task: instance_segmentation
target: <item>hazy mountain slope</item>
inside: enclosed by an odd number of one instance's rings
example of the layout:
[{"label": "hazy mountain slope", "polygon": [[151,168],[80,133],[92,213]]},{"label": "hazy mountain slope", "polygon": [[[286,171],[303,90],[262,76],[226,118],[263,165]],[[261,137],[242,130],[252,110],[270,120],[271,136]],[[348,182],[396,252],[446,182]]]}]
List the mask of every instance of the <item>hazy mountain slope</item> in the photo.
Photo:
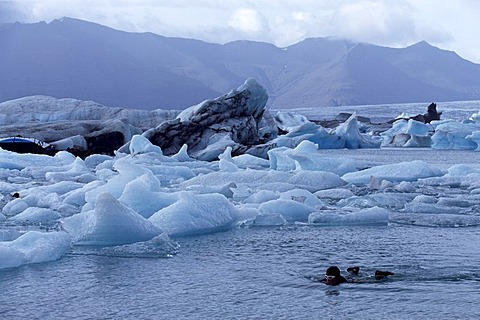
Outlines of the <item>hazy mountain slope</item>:
[{"label": "hazy mountain slope", "polygon": [[92,100],[106,105],[145,108],[179,108],[198,103],[199,98],[205,99],[219,95],[220,91],[215,90],[194,79],[173,72],[169,69],[184,66],[191,57],[185,56],[177,50],[162,43],[162,37],[146,34],[137,35],[121,32],[93,24],[67,19],[67,21],[55,21],[49,24],[20,25],[10,25],[11,32],[0,31],[0,71],[0,83],[9,85],[1,85],[0,92],[2,101],[28,95],[40,94],[58,97],[72,97],[84,100]]},{"label": "hazy mountain slope", "polygon": [[401,50],[390,50],[389,54],[385,55],[385,59],[414,78],[425,83],[441,88],[452,89],[461,93],[469,99],[478,99],[480,95],[480,76],[480,65],[471,62],[461,58],[454,52],[444,50],[440,50],[430,45],[427,42],[423,41]]},{"label": "hazy mountain slope", "polygon": [[423,42],[401,49],[394,49],[330,38],[311,38],[283,49],[270,44],[248,41],[235,41],[224,45],[208,43],[196,40],[164,37],[150,33],[127,33],[89,22],[67,18],[46,23],[26,24],[15,23],[0,25],[0,102],[31,95],[46,95],[60,98],[65,97],[94,101],[109,106],[149,109],[182,109],[209,98],[214,98],[240,85],[249,77],[254,77],[268,90],[270,106],[275,108],[318,107],[326,105],[340,105],[465,100],[480,99],[480,65],[464,60],[454,53],[439,49]]}]

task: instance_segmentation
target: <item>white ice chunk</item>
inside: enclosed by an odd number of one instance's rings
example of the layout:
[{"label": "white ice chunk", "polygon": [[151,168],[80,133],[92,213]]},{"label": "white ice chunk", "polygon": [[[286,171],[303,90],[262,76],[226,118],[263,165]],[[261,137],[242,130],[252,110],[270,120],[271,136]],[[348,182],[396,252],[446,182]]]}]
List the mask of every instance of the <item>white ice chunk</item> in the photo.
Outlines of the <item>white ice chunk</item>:
[{"label": "white ice chunk", "polygon": [[94,210],[82,213],[63,219],[63,225],[66,231],[69,233],[76,244],[85,245],[107,246],[127,244],[136,242],[149,240],[160,234],[161,230],[131,209],[123,205],[109,193],[102,193],[97,197]]},{"label": "white ice chunk", "polygon": [[405,212],[413,213],[434,214],[434,215],[439,214],[455,214],[459,212],[459,208],[455,207],[451,207],[435,204],[416,201],[415,202],[407,203],[405,204],[404,209]]},{"label": "white ice chunk", "polygon": [[82,189],[77,189],[69,192],[64,195],[63,199],[63,203],[73,205],[79,207],[83,206],[86,202],[85,197],[85,191]]},{"label": "white ice chunk", "polygon": [[233,189],[237,188],[236,187],[236,183],[232,182],[222,186],[214,186],[194,185],[186,186],[185,191],[193,192],[197,194],[209,194],[216,193],[221,194],[228,198],[232,198],[234,195]]},{"label": "white ice chunk", "polygon": [[278,199],[279,197],[279,193],[273,191],[267,190],[261,190],[251,195],[244,200],[244,203],[263,203],[272,200]]},{"label": "white ice chunk", "polygon": [[166,233],[163,233],[158,236],[150,240],[142,242],[138,242],[131,244],[109,247],[105,247],[100,250],[100,254],[106,255],[108,256],[136,258],[164,258],[169,257],[177,253],[180,246],[176,242],[171,240]]},{"label": "white ice chunk", "polygon": [[348,198],[340,200],[337,204],[343,207],[356,207],[365,208],[378,206],[383,208],[402,209],[404,205],[413,199],[414,194],[406,193],[385,193],[380,193],[368,194],[364,196],[355,196]]},{"label": "white ice chunk", "polygon": [[431,204],[435,204],[437,202],[437,198],[433,196],[425,195],[422,194],[415,197],[412,201],[415,202],[419,202]]},{"label": "white ice chunk", "polygon": [[229,161],[225,159],[220,159],[219,164],[219,168],[221,171],[228,172],[235,172],[239,170],[239,168],[231,161]]},{"label": "white ice chunk", "polygon": [[395,186],[394,187],[396,191],[410,193],[417,191],[414,185],[411,182],[403,181],[401,182]]},{"label": "white ice chunk", "polygon": [[90,172],[90,169],[86,166],[84,161],[80,158],[76,158],[74,162],[66,166],[65,165],[60,173],[57,167],[54,172],[46,172],[45,177],[48,181],[54,182],[67,181],[74,181],[78,182],[87,183],[95,180],[98,178],[94,174]]},{"label": "white ice chunk", "polygon": [[219,168],[221,171],[230,172],[235,172],[239,170],[239,169],[236,164],[234,164],[233,160],[231,155],[232,149],[231,147],[227,147],[223,153],[218,156],[219,160]]},{"label": "white ice chunk", "polygon": [[242,168],[254,168],[252,169],[268,168],[270,164],[269,160],[268,160],[261,158],[248,154],[244,154],[232,158],[233,162],[237,167]]},{"label": "white ice chunk", "polygon": [[408,141],[403,145],[403,147],[412,148],[427,148],[431,147],[432,143],[431,138],[430,136],[420,136],[412,135]]},{"label": "white ice chunk", "polygon": [[70,250],[71,244],[69,235],[65,232],[53,232],[45,233],[34,231],[30,231],[12,241],[0,242],[0,269],[5,268],[16,267],[27,264],[44,262],[57,260]]},{"label": "white ice chunk", "polygon": [[471,167],[471,166],[464,164],[458,164],[451,166],[448,170],[448,175],[455,176],[466,176],[472,174],[476,174],[480,173],[480,171],[477,169]]},{"label": "white ice chunk", "polygon": [[147,174],[152,175],[152,172],[143,166],[132,163],[128,158],[123,158],[115,162],[114,167],[119,173],[108,180],[106,184],[97,187],[97,188],[90,190],[85,193],[85,197],[86,201],[90,203],[94,203],[98,195],[105,192],[112,194],[115,198],[119,198],[123,192],[126,184],[140,176]]},{"label": "white ice chunk", "polygon": [[179,200],[170,206],[160,210],[153,215],[149,219],[152,223],[166,232],[171,236],[180,236],[201,234],[217,232],[227,230],[233,227],[240,217],[239,211],[222,195],[218,194],[198,195],[187,192],[181,192],[179,195]]},{"label": "white ice chunk", "polygon": [[434,131],[434,127],[430,124],[426,124],[412,119],[408,120],[408,121],[405,133],[409,134],[413,136],[427,136],[429,133]]},{"label": "white ice chunk", "polygon": [[415,181],[419,179],[438,176],[442,176],[444,173],[439,169],[420,160],[415,160],[415,161],[384,165],[374,167],[357,172],[351,172],[342,176],[342,179],[353,184],[368,184],[372,176],[376,177],[377,179],[388,180],[393,182],[410,181]]},{"label": "white ice chunk", "polygon": [[274,118],[275,121],[278,127],[284,131],[290,132],[292,129],[297,128],[301,126],[306,123],[311,123],[305,116],[298,114],[293,113],[291,112],[285,113],[281,112],[277,112],[277,113]]},{"label": "white ice chunk", "polygon": [[477,144],[477,149],[476,147],[475,151],[480,151],[480,131],[473,131],[471,134],[466,136],[465,138],[468,140],[473,142]]},{"label": "white ice chunk", "polygon": [[149,152],[163,154],[161,148],[158,146],[152,144],[148,139],[141,135],[134,135],[131,140],[129,146],[129,150],[131,155],[134,155],[146,153],[151,153]]},{"label": "white ice chunk", "polygon": [[84,137],[80,135],[76,135],[74,136],[73,136],[56,141],[50,143],[54,148],[56,150],[66,150],[70,148],[76,149],[79,150],[87,150],[88,148],[88,144]]},{"label": "white ice chunk", "polygon": [[185,162],[194,161],[194,159],[189,156],[188,151],[188,147],[185,143],[181,148],[175,155],[171,156],[171,158],[177,161],[181,162]]},{"label": "white ice chunk", "polygon": [[287,182],[291,184],[303,189],[305,189],[311,192],[315,192],[321,190],[335,188],[348,184],[341,178],[336,174],[331,172],[317,171],[307,171],[303,170],[298,172],[292,177]]},{"label": "white ice chunk", "polygon": [[368,184],[368,188],[374,190],[386,190],[386,189],[394,187],[394,184],[391,182],[387,180],[379,179],[376,177],[372,176]]},{"label": "white ice chunk", "polygon": [[472,150],[477,148],[478,146],[476,142],[470,138],[470,139],[465,138],[473,133],[472,132],[480,130],[480,125],[476,123],[461,123],[451,121],[447,122],[443,122],[435,126],[435,132],[432,137],[432,148],[437,149],[447,149]]},{"label": "white ice chunk", "polygon": [[463,198],[454,197],[456,198],[454,198],[440,197],[437,202],[437,205],[441,206],[454,207],[458,207],[467,208],[472,206],[472,203],[468,201]]},{"label": "white ice chunk", "polygon": [[268,154],[270,162],[270,168],[283,171],[299,170],[320,171],[328,171],[343,175],[348,172],[356,171],[361,168],[367,167],[366,162],[349,158],[337,158],[327,157],[318,151],[317,144],[306,140],[300,143],[295,149],[290,149],[285,147],[273,149],[268,151]]},{"label": "white ice chunk", "polygon": [[343,137],[345,145],[344,147],[349,149],[368,148],[379,148],[381,144],[381,139],[361,133],[359,129],[359,126],[356,113],[353,113],[344,123],[338,126],[335,130],[335,134],[338,136]]},{"label": "white ice chunk", "polygon": [[269,201],[262,204],[258,208],[261,214],[279,214],[283,216],[286,220],[290,222],[297,221],[301,222],[303,221],[307,221],[309,214],[316,210],[310,206],[304,204],[294,200],[279,199]]},{"label": "white ice chunk", "polygon": [[93,169],[97,167],[100,164],[108,160],[112,160],[112,156],[99,154],[94,154],[89,156],[84,160],[86,167],[92,169]]},{"label": "white ice chunk", "polygon": [[437,227],[452,228],[465,227],[480,226],[480,216],[474,216],[462,214],[446,214],[439,212],[435,214],[421,214],[417,213],[413,214],[409,213],[395,213],[390,216],[390,222],[394,222],[400,224],[421,226],[432,227]]},{"label": "white ice chunk", "polygon": [[223,133],[216,133],[209,137],[208,141],[205,141],[205,145],[203,149],[194,151],[192,151],[192,154],[196,159],[206,161],[212,161],[218,158],[218,156],[224,152],[226,148],[238,145],[237,143],[232,140],[230,136]]},{"label": "white ice chunk", "polygon": [[28,208],[29,206],[25,200],[20,198],[17,198],[7,203],[2,209],[2,213],[6,215],[7,216],[13,216],[18,214],[22,212]]},{"label": "white ice chunk", "polygon": [[327,225],[361,225],[384,224],[388,224],[389,215],[389,211],[379,207],[373,207],[371,208],[363,209],[358,211],[345,214],[341,214],[333,212],[315,212],[310,215],[308,219],[308,223]]},{"label": "white ice chunk", "polygon": [[321,190],[314,193],[314,195],[321,199],[326,199],[339,200],[349,198],[355,195],[354,194],[353,192],[347,189],[337,188],[332,188],[334,189]]},{"label": "white ice chunk", "polygon": [[308,191],[304,189],[294,189],[281,193],[280,198],[281,199],[291,200],[299,202],[304,204],[313,208],[319,208],[323,207],[323,205],[322,201],[318,199],[315,195]]},{"label": "white ice chunk", "polygon": [[266,213],[262,213],[256,216],[252,223],[253,226],[281,226],[287,224],[287,223],[286,219],[281,215],[283,214],[276,213],[272,213],[268,212]]},{"label": "white ice chunk", "polygon": [[143,217],[148,218],[153,215],[157,211],[170,205],[177,200],[177,195],[173,193],[169,193],[159,192],[158,179],[157,181],[153,175],[145,174],[130,182],[126,185],[122,195],[119,199],[120,202],[134,210]]},{"label": "white ice chunk", "polygon": [[22,212],[10,218],[9,220],[16,221],[35,223],[43,223],[60,219],[61,217],[60,213],[51,209],[34,207],[30,207]]}]

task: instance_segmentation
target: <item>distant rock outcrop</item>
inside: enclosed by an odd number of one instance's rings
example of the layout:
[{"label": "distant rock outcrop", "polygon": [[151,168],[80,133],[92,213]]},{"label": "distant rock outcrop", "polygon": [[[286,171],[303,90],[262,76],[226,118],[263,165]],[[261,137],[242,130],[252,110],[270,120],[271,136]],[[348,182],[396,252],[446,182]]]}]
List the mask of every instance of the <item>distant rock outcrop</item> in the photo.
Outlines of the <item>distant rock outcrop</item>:
[{"label": "distant rock outcrop", "polygon": [[415,116],[408,118],[398,118],[391,121],[391,123],[401,119],[409,120],[411,119],[419,122],[426,123],[430,123],[431,121],[440,120],[440,117],[442,113],[437,111],[437,107],[436,103],[432,102],[427,108],[427,113],[423,114],[418,114]]}]

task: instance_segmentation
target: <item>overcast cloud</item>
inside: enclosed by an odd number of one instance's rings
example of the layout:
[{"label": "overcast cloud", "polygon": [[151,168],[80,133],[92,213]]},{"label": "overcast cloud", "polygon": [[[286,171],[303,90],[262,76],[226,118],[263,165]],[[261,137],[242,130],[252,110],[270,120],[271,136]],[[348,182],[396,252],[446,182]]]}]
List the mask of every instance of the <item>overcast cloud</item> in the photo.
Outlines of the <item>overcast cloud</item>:
[{"label": "overcast cloud", "polygon": [[66,16],[92,21],[125,31],[140,32],[148,31],[167,36],[192,38],[219,43],[242,39],[270,42],[280,47],[288,46],[309,37],[333,36],[387,46],[402,47],[424,40],[443,49],[452,50],[468,60],[480,63],[480,38],[477,33],[480,28],[480,0],[274,0],[239,1],[227,0],[149,0],[145,1],[127,0],[41,0],[0,1],[0,23],[17,21],[26,22],[49,21]]}]

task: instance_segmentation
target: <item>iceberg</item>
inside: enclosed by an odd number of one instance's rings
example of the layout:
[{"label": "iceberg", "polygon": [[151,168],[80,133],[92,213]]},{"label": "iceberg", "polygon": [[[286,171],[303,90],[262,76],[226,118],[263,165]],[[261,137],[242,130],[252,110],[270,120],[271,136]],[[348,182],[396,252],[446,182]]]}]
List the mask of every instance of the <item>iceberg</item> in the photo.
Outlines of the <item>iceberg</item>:
[{"label": "iceberg", "polygon": [[323,212],[323,211],[312,213],[308,218],[308,222],[312,224],[325,225],[378,225],[376,224],[386,225],[389,220],[389,212],[383,208],[375,207],[363,209],[353,212],[343,213],[343,214],[336,212]]},{"label": "iceberg", "polygon": [[131,209],[123,205],[109,193],[102,193],[97,196],[94,210],[75,215],[61,220],[64,228],[71,236],[75,244],[80,245],[105,246],[121,245],[150,240],[163,232],[146,219]]},{"label": "iceberg", "polygon": [[271,200],[261,204],[258,208],[261,214],[275,215],[276,214],[282,216],[286,221],[291,222],[297,221],[304,222],[308,220],[309,214],[313,212],[315,209],[301,202],[295,200],[285,199],[278,199],[276,200]]},{"label": "iceberg", "polygon": [[243,220],[239,210],[222,195],[218,194],[198,195],[187,192],[181,192],[177,201],[169,206],[158,211],[148,219],[151,223],[171,236],[176,236],[195,235],[223,231],[233,228],[237,222]]},{"label": "iceberg", "polygon": [[443,171],[420,160],[416,160],[409,162],[403,162],[395,164],[377,166],[372,168],[356,172],[345,173],[341,178],[349,183],[356,184],[368,184],[372,176],[378,179],[388,180],[392,182],[415,181],[424,178],[441,176],[445,174]]},{"label": "iceberg", "polygon": [[[477,148],[477,144],[474,140],[472,134],[475,131],[480,131],[480,123],[463,123],[451,121],[446,121],[438,123],[435,127],[435,132],[431,138],[432,140],[432,148],[437,149],[444,149],[467,150],[473,150]],[[471,138],[467,138],[468,135]]]},{"label": "iceberg", "polygon": [[44,262],[57,260],[71,250],[71,240],[69,236],[66,232],[46,232],[30,231],[11,241],[6,241],[0,242],[0,269],[16,267],[27,264]]}]

